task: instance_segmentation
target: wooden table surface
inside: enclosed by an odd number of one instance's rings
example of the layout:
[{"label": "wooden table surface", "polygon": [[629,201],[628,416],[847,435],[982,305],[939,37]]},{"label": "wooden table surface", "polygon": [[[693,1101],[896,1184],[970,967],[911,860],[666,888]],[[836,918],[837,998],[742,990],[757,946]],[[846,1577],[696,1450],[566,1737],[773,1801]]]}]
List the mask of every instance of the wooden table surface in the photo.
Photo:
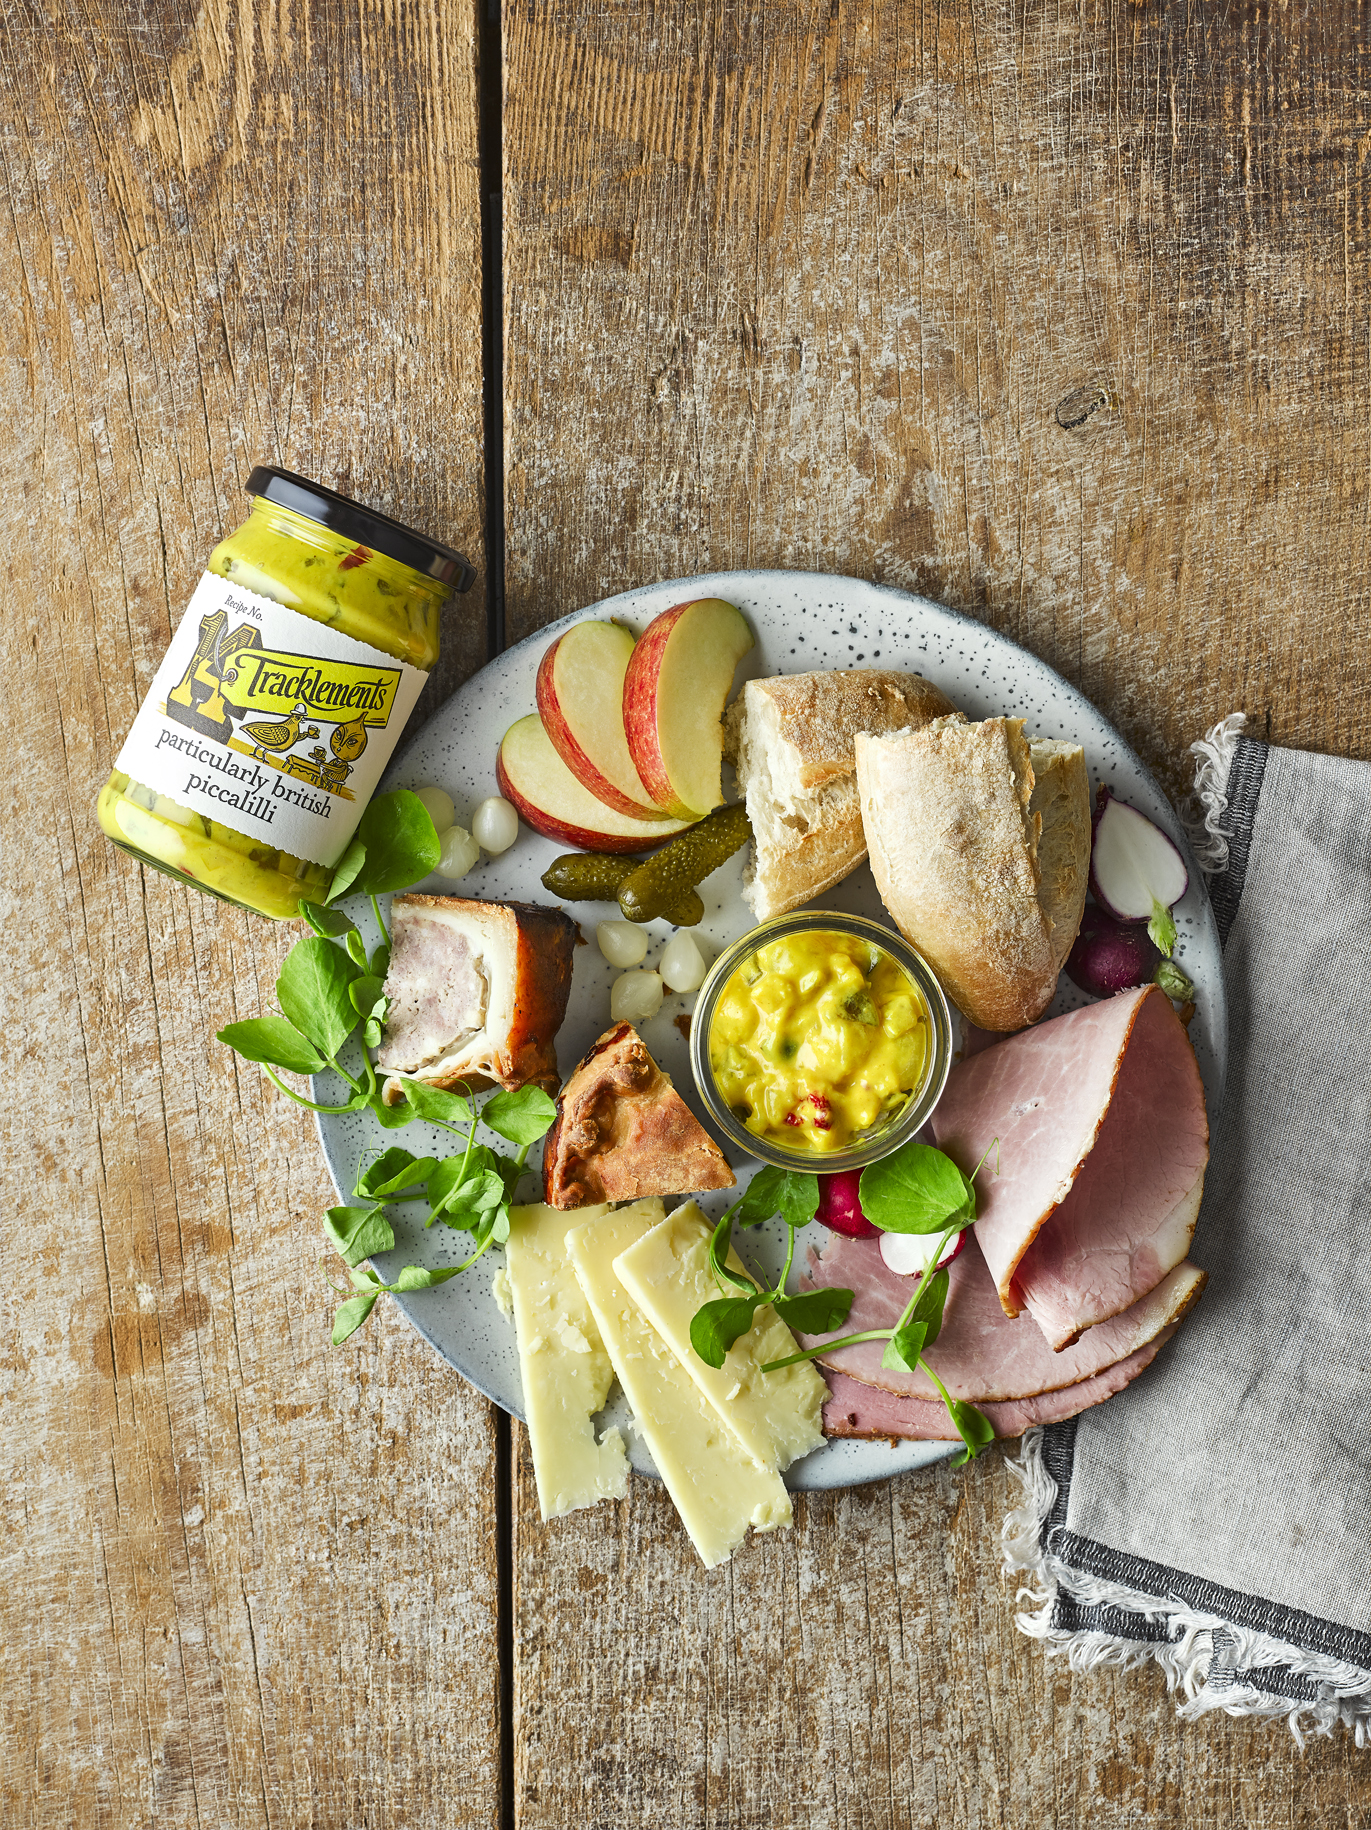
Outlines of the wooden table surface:
[{"label": "wooden table surface", "polygon": [[[452,613],[421,717],[504,640],[625,586],[718,567],[810,567],[910,586],[987,622],[1057,666],[1115,721],[1177,796],[1187,787],[1186,744],[1235,707],[1276,742],[1366,756],[1371,656],[1371,52],[1367,8],[1308,0],[758,0],[518,0],[498,19],[483,0],[2,0],[4,691],[11,787],[2,800],[9,1065],[3,1291],[5,1561],[0,1819],[6,1826],[223,1826],[232,1830],[802,1826],[807,1830],[1367,1826],[1371,1777],[1348,1736],[1312,1745],[1217,1715],[1187,1726],[1152,1671],[1073,1678],[1018,1634],[997,1534],[1016,1493],[1002,1456],[799,1503],[796,1524],[704,1575],[659,1488],[635,1479],[629,1503],[541,1525],[523,1436],[389,1314],[333,1352],[317,1218],[332,1197],[309,1120],[212,1039],[223,1023],[264,1011],[289,934],[142,871],[98,836],[92,805],[211,546],[242,517],[247,469],[279,462],[356,493],[470,552],[483,577]],[[503,367],[482,335],[503,286]],[[1080,391],[1109,403],[1071,427]]]}]

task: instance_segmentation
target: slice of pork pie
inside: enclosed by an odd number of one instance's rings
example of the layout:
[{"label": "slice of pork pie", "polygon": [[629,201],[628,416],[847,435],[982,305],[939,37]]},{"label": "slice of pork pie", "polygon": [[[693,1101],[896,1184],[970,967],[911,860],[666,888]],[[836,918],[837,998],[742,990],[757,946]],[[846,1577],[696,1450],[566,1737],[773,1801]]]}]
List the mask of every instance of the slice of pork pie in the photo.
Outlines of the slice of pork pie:
[{"label": "slice of pork pie", "polygon": [[438,1088],[499,1086],[511,1090],[531,1083],[554,1091],[558,1078],[554,1041],[565,1015],[571,983],[573,949],[582,940],[578,926],[558,909],[515,902],[497,903],[411,893],[395,897],[392,906],[392,954],[384,989],[390,1005],[377,1064],[389,1074],[382,1091],[386,1104],[398,1104],[404,1097],[399,1074]]},{"label": "slice of pork pie", "polygon": [[735,1186],[736,1180],[720,1150],[692,1114],[631,1025],[622,1022],[603,1034],[569,1079],[558,1100],[558,1117],[544,1144],[544,1201],[554,1209],[569,1210],[592,1205]]}]

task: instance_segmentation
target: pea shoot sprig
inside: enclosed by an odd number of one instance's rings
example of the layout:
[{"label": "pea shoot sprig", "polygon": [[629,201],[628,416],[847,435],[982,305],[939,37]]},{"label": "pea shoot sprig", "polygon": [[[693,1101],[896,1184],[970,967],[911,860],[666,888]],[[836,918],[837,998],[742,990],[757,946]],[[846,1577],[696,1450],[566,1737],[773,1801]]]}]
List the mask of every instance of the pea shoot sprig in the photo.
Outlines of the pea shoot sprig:
[{"label": "pea shoot sprig", "polygon": [[[964,1446],[953,1465],[971,1460],[995,1438],[992,1424],[973,1404],[953,1398],[923,1355],[939,1338],[949,1283],[948,1270],[936,1269],[950,1240],[977,1218],[976,1177],[989,1155],[989,1148],[969,1177],[943,1152],[914,1141],[862,1172],[859,1195],[863,1213],[880,1230],[921,1235],[941,1234],[926,1271],[918,1277],[914,1294],[894,1327],[845,1335],[762,1366],[764,1374],[864,1341],[885,1340],[882,1364],[888,1369],[925,1372],[938,1391]],[[691,1322],[691,1345],[707,1364],[721,1368],[729,1348],[750,1329],[757,1307],[768,1303],[793,1327],[805,1333],[827,1333],[842,1326],[855,1300],[853,1291],[829,1287],[787,1296],[784,1286],[793,1260],[796,1230],[811,1220],[818,1208],[818,1179],[814,1174],[766,1168],[759,1172],[742,1198],[723,1215],[710,1239],[709,1262],[722,1291],[725,1280],[740,1292],[703,1305]],[[767,1289],[727,1264],[733,1226],[754,1227],[779,1212],[789,1231],[785,1265],[774,1289]]]},{"label": "pea shoot sprig", "polygon": [[[408,1123],[414,1112],[383,1105],[374,1066],[366,1052],[379,1046],[387,1009],[383,983],[390,964],[390,939],[378,898],[422,879],[437,865],[440,847],[431,817],[416,794],[403,790],[373,798],[334,873],[325,906],[301,901],[300,912],[315,932],[295,944],[284,961],[275,987],[281,1014],[230,1024],[217,1037],[249,1061],[259,1063],[272,1083],[289,1098],[315,1112],[338,1114],[370,1108],[383,1127]],[[351,1090],[350,1098],[339,1104],[318,1103],[297,1093],[280,1079],[280,1071],[313,1076],[330,1068]],[[343,894],[367,894],[382,939],[370,950],[348,915],[330,905]],[[340,1063],[339,1056],[360,1029],[361,1064],[356,1074]]]},{"label": "pea shoot sprig", "polygon": [[[813,1219],[819,1200],[817,1176],[768,1166],[759,1170],[740,1199],[725,1212],[713,1230],[708,1247],[708,1262],[721,1292],[727,1282],[738,1294],[726,1294],[704,1305],[691,1320],[690,1336],[693,1349],[710,1367],[721,1368],[730,1347],[751,1329],[757,1308],[767,1304],[800,1332],[824,1332],[842,1325],[851,1309],[853,1291],[829,1289],[787,1295],[785,1287],[793,1260],[797,1231]],[[778,1212],[787,1224],[787,1251],[784,1265],[774,1288],[764,1288],[751,1277],[729,1265],[733,1225],[753,1229]]]},{"label": "pea shoot sprig", "polygon": [[[462,1137],[465,1125],[464,1148],[445,1157],[418,1156],[393,1144],[360,1170],[352,1193],[359,1204],[329,1208],[323,1230],[348,1266],[353,1291],[336,1311],[331,1344],[339,1345],[366,1321],[381,1293],[400,1294],[437,1286],[471,1267],[491,1245],[504,1243],[509,1238],[512,1205],[532,1144],[544,1135],[555,1119],[556,1104],[544,1090],[533,1086],[494,1094],[479,1111],[479,1123],[520,1148],[514,1157],[475,1141],[478,1118],[467,1096],[404,1079],[406,1122],[415,1115]],[[393,1200],[415,1197],[422,1187],[431,1210],[424,1222],[426,1230],[437,1222],[472,1234],[474,1249],[460,1264],[433,1269],[406,1265],[393,1285],[386,1283],[360,1261],[395,1247],[395,1232],[384,1209]]]},{"label": "pea shoot sprig", "polygon": [[[314,931],[291,947],[275,984],[280,1013],[229,1025],[217,1038],[262,1070],[285,1096],[317,1114],[369,1111],[383,1130],[395,1130],[419,1118],[453,1132],[463,1147],[444,1157],[423,1156],[393,1145],[358,1170],[352,1203],[327,1210],[323,1230],[347,1266],[351,1291],[336,1313],[331,1342],[341,1344],[365,1321],[382,1293],[400,1294],[438,1286],[471,1266],[489,1247],[508,1238],[511,1205],[532,1144],[550,1128],[556,1104],[537,1086],[494,1094],[476,1115],[469,1092],[442,1091],[409,1078],[401,1079],[403,1100],[386,1104],[370,1052],[379,1046],[389,1005],[383,992],[392,946],[378,897],[422,880],[438,862],[439,844],[432,820],[416,794],[403,790],[373,798],[335,871],[324,905],[301,902],[300,913]],[[396,1199],[412,1199],[425,1189],[430,1208],[425,1228],[437,1222],[472,1233],[474,1250],[461,1264],[433,1269],[407,1265],[390,1285],[362,1261],[395,1247],[395,1230],[385,1208]],[[351,1090],[341,1103],[317,1102],[295,1091],[280,1078],[281,1072],[313,1076],[329,1069]],[[369,949],[355,923],[333,904],[341,895],[367,895],[380,933],[379,944]],[[519,1148],[513,1158],[475,1140],[477,1123]]]}]

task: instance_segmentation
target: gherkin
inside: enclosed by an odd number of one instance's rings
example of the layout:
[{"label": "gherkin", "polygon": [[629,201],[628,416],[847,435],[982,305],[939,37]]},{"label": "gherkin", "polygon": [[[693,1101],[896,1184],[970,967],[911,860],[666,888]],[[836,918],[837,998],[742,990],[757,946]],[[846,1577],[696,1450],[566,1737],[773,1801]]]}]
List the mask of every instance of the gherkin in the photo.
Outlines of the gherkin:
[{"label": "gherkin", "polygon": [[719,808],[662,847],[621,881],[618,894],[621,911],[630,921],[645,922],[656,918],[712,873],[751,838],[752,832],[744,804]]},{"label": "gherkin", "polygon": [[[614,901],[626,877],[639,868],[640,860],[620,854],[572,853],[556,858],[539,879],[545,889],[565,900]],[[704,905],[699,895],[690,889],[661,913],[677,927],[696,926],[704,917]]]}]

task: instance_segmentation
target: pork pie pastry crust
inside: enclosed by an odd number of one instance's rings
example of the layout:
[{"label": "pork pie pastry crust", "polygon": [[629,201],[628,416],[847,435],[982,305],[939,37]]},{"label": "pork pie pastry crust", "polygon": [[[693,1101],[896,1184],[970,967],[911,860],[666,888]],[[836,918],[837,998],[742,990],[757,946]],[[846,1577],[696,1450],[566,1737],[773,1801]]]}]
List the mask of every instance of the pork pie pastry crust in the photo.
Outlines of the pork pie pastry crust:
[{"label": "pork pie pastry crust", "polygon": [[687,1107],[631,1025],[622,1022],[603,1034],[569,1079],[558,1100],[558,1117],[543,1147],[544,1199],[548,1206],[561,1209],[736,1186],[736,1179],[719,1149]]}]

